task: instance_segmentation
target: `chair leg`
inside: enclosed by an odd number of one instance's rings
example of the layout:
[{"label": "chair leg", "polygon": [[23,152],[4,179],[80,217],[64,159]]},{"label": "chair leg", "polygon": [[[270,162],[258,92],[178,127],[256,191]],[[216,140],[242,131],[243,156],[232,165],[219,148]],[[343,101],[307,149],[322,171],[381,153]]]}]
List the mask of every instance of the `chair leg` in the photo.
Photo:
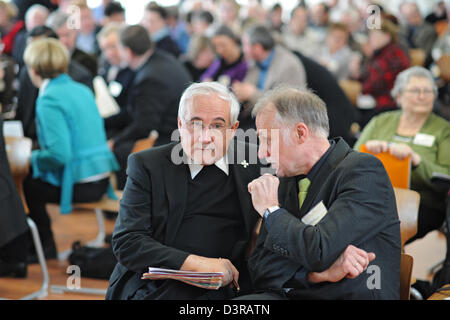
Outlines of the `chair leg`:
[{"label": "chair leg", "polygon": [[27,223],[31,231],[35,248],[36,248],[38,259],[42,271],[43,281],[41,287],[38,291],[32,293],[20,299],[21,300],[32,300],[45,297],[48,295],[49,275],[43,250],[39,235],[38,230],[35,224],[31,218],[27,217]]},{"label": "chair leg", "polygon": [[[86,246],[100,248],[104,246],[105,245],[105,241],[106,232],[104,219],[103,212],[101,209],[97,208],[95,209],[96,221],[97,219],[98,232],[96,238],[86,243]],[[62,252],[58,253],[58,259],[59,261],[63,261],[67,260],[73,250],[69,249]]]},{"label": "chair leg", "polygon": [[[97,237],[93,240],[86,243],[86,246],[100,248],[104,246],[105,242],[106,231],[105,226],[103,212],[101,209],[96,208],[95,211],[97,221],[98,229]],[[51,288],[51,292],[54,293],[61,294],[65,292],[69,292],[81,294],[88,294],[105,296],[107,291],[102,289],[88,288],[68,288],[67,286],[63,286],[53,285]],[[70,254],[72,250],[68,250],[58,254],[58,259],[62,260],[66,260]]]},{"label": "chair leg", "polygon": [[90,247],[99,247],[99,248],[104,246],[105,242],[104,242],[106,234],[105,227],[103,212],[101,209],[97,208],[95,210],[98,228],[97,238],[87,243],[86,245]]}]

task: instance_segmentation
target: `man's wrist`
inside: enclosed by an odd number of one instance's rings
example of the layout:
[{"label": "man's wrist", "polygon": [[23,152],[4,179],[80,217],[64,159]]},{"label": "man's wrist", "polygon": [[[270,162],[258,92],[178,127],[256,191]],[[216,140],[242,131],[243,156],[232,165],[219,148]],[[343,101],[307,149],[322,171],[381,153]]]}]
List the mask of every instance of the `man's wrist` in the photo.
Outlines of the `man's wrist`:
[{"label": "man's wrist", "polygon": [[268,207],[265,211],[263,215],[263,218],[266,219],[269,215],[270,214],[279,209],[280,209],[279,205],[275,205],[275,206]]}]

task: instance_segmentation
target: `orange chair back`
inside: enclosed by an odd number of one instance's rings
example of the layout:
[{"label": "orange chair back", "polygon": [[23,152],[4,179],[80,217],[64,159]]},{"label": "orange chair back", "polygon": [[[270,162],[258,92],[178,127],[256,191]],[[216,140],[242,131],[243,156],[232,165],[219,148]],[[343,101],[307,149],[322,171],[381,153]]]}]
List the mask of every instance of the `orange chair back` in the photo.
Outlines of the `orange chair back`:
[{"label": "orange chair back", "polygon": [[363,144],[360,149],[360,152],[363,152],[371,154],[377,157],[383,164],[388,174],[391,181],[393,187],[401,188],[405,189],[409,189],[410,185],[411,163],[410,157],[400,160],[395,157],[387,152],[377,154],[370,152]]}]

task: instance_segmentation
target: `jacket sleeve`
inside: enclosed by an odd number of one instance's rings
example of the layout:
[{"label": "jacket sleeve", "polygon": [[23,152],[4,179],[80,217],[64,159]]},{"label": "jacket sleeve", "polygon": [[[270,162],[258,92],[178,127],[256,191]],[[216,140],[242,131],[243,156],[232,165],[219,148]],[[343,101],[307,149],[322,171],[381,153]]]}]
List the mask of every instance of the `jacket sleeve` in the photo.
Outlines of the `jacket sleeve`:
[{"label": "jacket sleeve", "polygon": [[144,168],[142,163],[136,155],[132,154],[128,160],[128,167],[127,171],[128,177],[125,190],[120,205],[119,213],[113,234],[112,245],[114,253],[120,263],[129,270],[140,273],[144,271],[149,267],[162,267],[174,269],[179,269],[189,254],[183,251],[170,247],[164,245],[153,238],[151,186],[151,176]]},{"label": "jacket sleeve", "polygon": [[375,157],[369,156],[360,157],[347,172],[342,172],[342,178],[335,182],[337,186],[337,195],[331,202],[324,218],[315,226],[305,224],[295,216],[285,211],[275,216],[264,244],[266,249],[283,255],[292,259],[307,269],[320,272],[327,269],[339,256],[350,243],[356,246],[372,238],[387,226],[399,220],[393,216],[397,214],[393,189],[387,181],[388,177],[381,164]]}]

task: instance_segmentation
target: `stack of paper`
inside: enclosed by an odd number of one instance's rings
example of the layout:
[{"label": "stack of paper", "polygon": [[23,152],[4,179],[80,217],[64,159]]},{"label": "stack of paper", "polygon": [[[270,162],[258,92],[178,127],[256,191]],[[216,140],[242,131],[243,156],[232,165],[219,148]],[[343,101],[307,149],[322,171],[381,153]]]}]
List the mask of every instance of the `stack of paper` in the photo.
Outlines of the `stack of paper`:
[{"label": "stack of paper", "polygon": [[153,280],[166,279],[172,279],[182,281],[188,284],[203,288],[209,289],[213,289],[218,290],[222,285],[222,281],[224,274],[221,272],[202,272],[184,271],[168,269],[158,268],[149,267],[149,272],[143,274],[142,279],[149,279]]}]

